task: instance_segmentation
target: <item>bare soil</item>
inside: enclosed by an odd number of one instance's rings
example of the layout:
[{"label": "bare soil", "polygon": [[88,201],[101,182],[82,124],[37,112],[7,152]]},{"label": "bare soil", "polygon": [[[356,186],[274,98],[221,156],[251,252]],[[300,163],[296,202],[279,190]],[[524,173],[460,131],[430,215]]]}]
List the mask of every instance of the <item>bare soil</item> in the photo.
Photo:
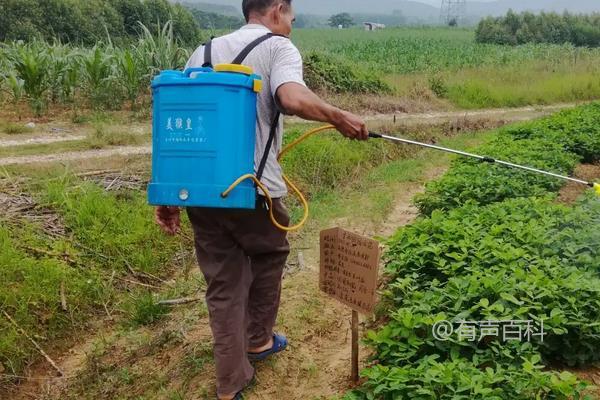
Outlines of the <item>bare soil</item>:
[{"label": "bare soil", "polygon": [[[568,182],[561,190],[557,199],[558,202],[566,204],[572,204],[589,188],[584,185],[573,182]],[[582,164],[577,166],[573,175],[576,178],[593,182],[600,180],[600,164]]]}]

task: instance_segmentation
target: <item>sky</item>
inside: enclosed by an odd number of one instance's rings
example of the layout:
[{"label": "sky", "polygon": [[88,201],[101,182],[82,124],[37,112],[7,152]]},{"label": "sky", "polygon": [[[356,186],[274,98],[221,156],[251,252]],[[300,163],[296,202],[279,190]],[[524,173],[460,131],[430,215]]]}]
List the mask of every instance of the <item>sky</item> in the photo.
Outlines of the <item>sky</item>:
[{"label": "sky", "polygon": [[[416,1],[438,7],[441,5],[441,1],[443,0],[414,0]],[[482,2],[486,2],[495,1],[493,0],[477,0],[475,1]]]}]

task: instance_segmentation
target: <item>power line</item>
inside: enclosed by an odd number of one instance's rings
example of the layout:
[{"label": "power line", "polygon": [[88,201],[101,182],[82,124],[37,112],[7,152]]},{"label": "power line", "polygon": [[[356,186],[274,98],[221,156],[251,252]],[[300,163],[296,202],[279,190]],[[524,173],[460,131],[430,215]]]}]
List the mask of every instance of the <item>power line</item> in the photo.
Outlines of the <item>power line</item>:
[{"label": "power line", "polygon": [[453,26],[464,25],[466,18],[466,0],[442,0],[440,19],[440,22],[448,26]]}]

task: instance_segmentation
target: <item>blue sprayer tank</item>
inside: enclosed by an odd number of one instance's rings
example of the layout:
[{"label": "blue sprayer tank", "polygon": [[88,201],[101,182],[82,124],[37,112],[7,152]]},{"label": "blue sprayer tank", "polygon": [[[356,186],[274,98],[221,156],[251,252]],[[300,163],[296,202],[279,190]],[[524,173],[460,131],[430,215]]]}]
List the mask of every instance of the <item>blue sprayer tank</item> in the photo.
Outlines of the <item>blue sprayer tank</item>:
[{"label": "blue sprayer tank", "polygon": [[262,82],[260,76],[253,74],[250,68],[239,65],[218,65],[214,68],[194,68],[183,71],[164,71],[152,81],[153,101],[153,132],[152,179],[148,188],[148,200],[151,205],[254,209],[256,202],[256,189],[251,181],[242,182],[225,199],[220,196],[239,176],[254,173],[254,164],[257,94],[260,90]]}]

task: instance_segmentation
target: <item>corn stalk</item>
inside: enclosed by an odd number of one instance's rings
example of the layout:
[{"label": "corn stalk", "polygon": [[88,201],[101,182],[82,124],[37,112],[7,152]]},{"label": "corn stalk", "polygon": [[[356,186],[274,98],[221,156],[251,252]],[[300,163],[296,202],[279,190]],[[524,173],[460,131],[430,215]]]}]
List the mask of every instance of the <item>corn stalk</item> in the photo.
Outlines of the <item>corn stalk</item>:
[{"label": "corn stalk", "polygon": [[47,54],[39,49],[39,44],[36,42],[21,46],[18,50],[16,59],[14,63],[14,67],[17,73],[17,78],[23,81],[23,89],[29,99],[32,108],[36,115],[41,115],[47,106],[47,100],[46,95],[49,88],[49,59]]},{"label": "corn stalk", "polygon": [[182,48],[176,40],[173,33],[173,21],[169,21],[162,26],[159,25],[157,34],[153,35],[147,27],[141,23],[140,24],[142,35],[136,47],[137,54],[152,76],[163,70],[180,68],[184,66],[189,54],[186,49]]}]

